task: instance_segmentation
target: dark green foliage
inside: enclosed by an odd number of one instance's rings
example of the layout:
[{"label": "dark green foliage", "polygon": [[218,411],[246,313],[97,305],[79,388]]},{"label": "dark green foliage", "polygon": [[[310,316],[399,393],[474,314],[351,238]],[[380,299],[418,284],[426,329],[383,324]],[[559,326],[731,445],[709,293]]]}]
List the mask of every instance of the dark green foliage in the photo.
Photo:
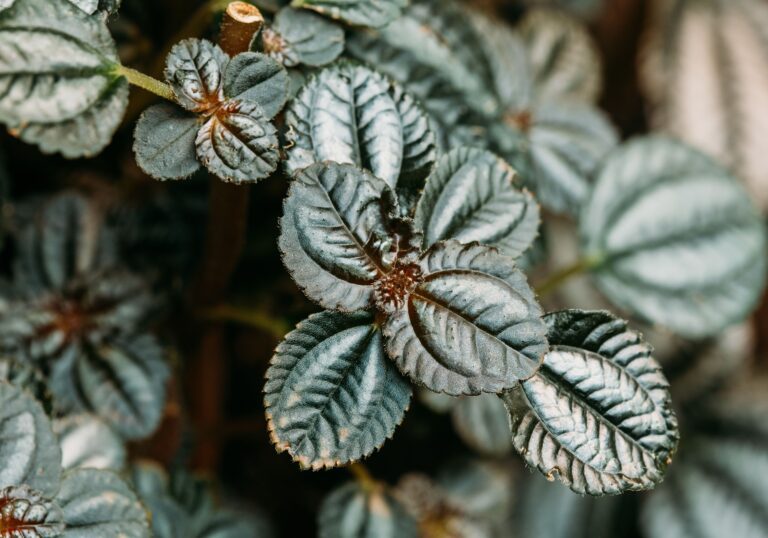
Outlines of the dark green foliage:
[{"label": "dark green foliage", "polygon": [[341,27],[322,17],[309,11],[287,7],[280,10],[276,15],[273,24],[262,31],[260,39],[263,51],[270,56],[281,62],[285,67],[294,67],[299,65],[320,66],[330,63],[340,56],[344,49],[345,38],[344,31]]}]

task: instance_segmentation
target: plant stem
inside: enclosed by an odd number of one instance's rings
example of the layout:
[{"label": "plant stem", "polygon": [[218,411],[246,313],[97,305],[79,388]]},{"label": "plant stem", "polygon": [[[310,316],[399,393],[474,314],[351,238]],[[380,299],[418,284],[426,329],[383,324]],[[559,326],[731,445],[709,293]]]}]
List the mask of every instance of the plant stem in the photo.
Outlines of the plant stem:
[{"label": "plant stem", "polygon": [[126,78],[130,84],[141,88],[151,93],[171,101],[175,102],[176,100],[173,90],[169,85],[141,72],[131,68],[118,64],[115,69],[115,73]]},{"label": "plant stem", "polygon": [[581,259],[570,266],[556,272],[535,288],[536,293],[541,297],[548,295],[572,278],[600,266],[603,262],[602,256],[589,256]]},{"label": "plant stem", "polygon": [[278,319],[275,319],[253,308],[242,307],[235,305],[228,305],[224,304],[201,312],[201,317],[210,321],[225,321],[239,323],[246,326],[261,329],[266,332],[275,337],[275,339],[280,340],[286,335],[290,328],[286,323]]},{"label": "plant stem", "polygon": [[360,484],[363,489],[367,491],[372,491],[378,487],[379,483],[371,474],[365,465],[358,463],[352,463],[347,468],[350,472]]}]

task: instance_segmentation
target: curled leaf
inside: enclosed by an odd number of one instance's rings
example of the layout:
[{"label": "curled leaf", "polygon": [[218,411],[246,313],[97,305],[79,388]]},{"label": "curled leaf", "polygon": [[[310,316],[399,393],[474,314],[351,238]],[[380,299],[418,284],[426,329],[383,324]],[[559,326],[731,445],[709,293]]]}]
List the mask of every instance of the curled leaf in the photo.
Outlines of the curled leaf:
[{"label": "curled leaf", "polygon": [[279,63],[264,54],[252,52],[246,52],[237,55],[230,61],[226,68],[223,85],[224,93],[228,99],[243,101],[250,101],[258,104],[261,108],[264,116],[268,119],[272,119],[283,107],[288,97],[289,79],[287,72]]}]

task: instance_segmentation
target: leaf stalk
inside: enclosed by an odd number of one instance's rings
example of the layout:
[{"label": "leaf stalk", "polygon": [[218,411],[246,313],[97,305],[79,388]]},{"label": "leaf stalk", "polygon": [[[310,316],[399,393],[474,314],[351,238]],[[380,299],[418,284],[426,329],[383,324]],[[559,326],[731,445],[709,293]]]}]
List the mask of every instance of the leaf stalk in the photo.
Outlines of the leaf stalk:
[{"label": "leaf stalk", "polygon": [[139,71],[119,64],[117,64],[114,72],[119,76],[125,77],[129,83],[170,101],[176,102],[176,99],[172,89],[169,85]]}]

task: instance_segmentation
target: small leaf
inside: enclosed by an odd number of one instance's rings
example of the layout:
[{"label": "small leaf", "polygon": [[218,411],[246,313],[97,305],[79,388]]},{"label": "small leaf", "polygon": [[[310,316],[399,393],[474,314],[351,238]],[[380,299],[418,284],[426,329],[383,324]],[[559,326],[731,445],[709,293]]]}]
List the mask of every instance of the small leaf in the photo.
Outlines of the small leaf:
[{"label": "small leaf", "polygon": [[16,131],[23,140],[39,145],[44,152],[60,152],[69,158],[93,155],[106,146],[121,120],[127,104],[127,81],[114,73],[118,62],[115,45],[103,18],[90,16],[68,2],[44,0],[18,0],[12,7],[0,13],[0,56],[4,57],[0,71],[0,121]]},{"label": "small leaf", "polygon": [[323,501],[318,518],[319,534],[320,538],[415,538],[419,535],[416,522],[393,496],[382,487],[367,490],[356,483],[348,483],[334,491]]},{"label": "small leaf", "polygon": [[332,62],[340,56],[344,49],[345,38],[343,28],[314,13],[308,11],[287,7],[280,10],[276,15],[273,25],[262,30],[262,44],[265,53],[273,57],[288,67],[295,67],[301,64],[314,67],[326,65]]},{"label": "small leaf", "polygon": [[509,423],[509,417],[505,406],[501,399],[495,394],[485,394],[477,396],[461,397],[452,413],[453,425],[462,440],[474,450],[483,455],[494,456],[504,456],[510,452],[512,447],[512,438]]},{"label": "small leaf", "polygon": [[384,354],[381,332],[369,314],[345,314],[326,312],[311,317],[299,325],[278,348],[267,373],[265,404],[272,440],[279,452],[286,451],[305,468],[321,469],[343,465],[369,455],[391,437],[408,407],[412,392],[410,386]]},{"label": "small leaf", "polygon": [[490,152],[475,149],[459,148],[442,157],[433,173],[428,179],[423,193],[416,209],[414,220],[424,230],[424,243],[427,248],[440,240],[453,239],[466,243],[475,241],[496,246],[512,257],[518,257],[531,246],[538,233],[540,218],[538,205],[529,193],[515,189],[513,183],[516,173],[510,166]]},{"label": "small leaf", "polygon": [[122,470],[126,462],[126,450],[122,440],[111,428],[96,416],[83,414],[70,416],[54,421],[53,428],[59,439],[62,455],[62,466],[66,469],[85,468]]},{"label": "small leaf", "polygon": [[329,163],[314,165],[299,173],[293,181],[284,204],[284,214],[280,222],[279,246],[285,265],[297,283],[311,299],[329,309],[347,311],[353,311],[370,307],[373,302],[373,283],[386,271],[380,241],[388,237],[384,208],[380,200],[387,192],[387,184],[372,175],[353,166]]},{"label": "small leaf", "polygon": [[293,7],[310,9],[332,18],[341,20],[350,24],[363,26],[378,27],[384,26],[400,16],[402,10],[407,4],[409,0],[293,0],[291,4]]},{"label": "small leaf", "polygon": [[136,125],[133,148],[137,164],[149,175],[158,179],[180,179],[188,177],[200,168],[195,149],[195,142],[200,125],[195,115],[168,103],[161,103],[150,107],[144,111]]},{"label": "small leaf", "polygon": [[711,159],[680,143],[659,137],[651,137],[631,142],[612,155],[600,173],[595,189],[584,211],[581,224],[585,254],[602,263],[594,270],[597,283],[613,302],[653,322],[664,325],[682,335],[695,338],[712,335],[745,317],[757,303],[765,283],[766,267],[766,240],[764,226],[749,196],[731,175]]},{"label": "small leaf", "polygon": [[606,312],[570,310],[550,314],[545,317],[549,330],[550,351],[546,354],[542,368],[535,375],[504,395],[512,419],[513,443],[529,465],[534,466],[551,480],[558,479],[577,493],[595,495],[616,494],[626,491],[650,489],[661,481],[678,441],[677,421],[672,411],[667,383],[657,362],[651,357],[652,349],[637,332],[627,329],[627,323]]},{"label": "small leaf", "polygon": [[51,538],[60,536],[64,528],[62,512],[56,504],[46,499],[38,492],[26,486],[10,486],[0,489],[0,536],[12,538]]},{"label": "small leaf", "polygon": [[224,72],[230,59],[220,47],[206,40],[194,39],[186,39],[176,44],[172,49],[167,58],[165,72],[165,77],[173,89],[179,104],[186,109],[198,113],[213,109],[223,101],[224,91]]},{"label": "small leaf", "polygon": [[150,534],[146,512],[134,493],[117,474],[108,471],[92,469],[73,470],[65,475],[61,488],[55,500],[61,507],[66,527],[63,538],[100,538],[108,536],[118,536],[126,538],[149,538]]},{"label": "small leaf", "polygon": [[426,117],[414,102],[382,75],[366,67],[344,64],[323,70],[309,82],[289,106],[286,116],[289,159],[286,164],[288,172],[292,174],[316,162],[329,161],[353,164],[368,170],[395,189],[401,174],[411,177],[429,168],[434,160],[434,136],[429,129]]},{"label": "small leaf", "polygon": [[165,401],[165,385],[169,372],[160,347],[151,335],[120,337],[113,342],[95,345],[88,343],[59,358],[52,366],[50,377],[50,387],[57,405],[67,411],[94,413],[107,422],[126,439],[134,439],[146,437],[154,431],[160,421]]},{"label": "small leaf", "polygon": [[254,52],[247,52],[236,55],[228,64],[224,76],[224,93],[228,99],[233,99],[241,101],[251,101],[256,103],[260,106],[265,117],[271,120],[283,107],[288,97],[289,79],[287,72],[279,63],[263,54]]},{"label": "small leaf", "polygon": [[198,132],[195,143],[198,158],[209,171],[225,181],[236,183],[244,183],[255,182],[268,176],[276,169],[280,157],[276,130],[256,103],[249,101],[238,101],[230,100],[205,122]]},{"label": "small leaf", "polygon": [[523,274],[515,267],[512,259],[499,254],[497,250],[475,244],[463,245],[453,240],[436,244],[420,260],[421,281],[409,295],[406,302],[385,322],[383,329],[388,353],[402,371],[418,383],[434,391],[454,395],[475,395],[483,392],[496,393],[529,377],[538,369],[542,356],[547,351],[546,328],[541,319],[541,310]]}]

